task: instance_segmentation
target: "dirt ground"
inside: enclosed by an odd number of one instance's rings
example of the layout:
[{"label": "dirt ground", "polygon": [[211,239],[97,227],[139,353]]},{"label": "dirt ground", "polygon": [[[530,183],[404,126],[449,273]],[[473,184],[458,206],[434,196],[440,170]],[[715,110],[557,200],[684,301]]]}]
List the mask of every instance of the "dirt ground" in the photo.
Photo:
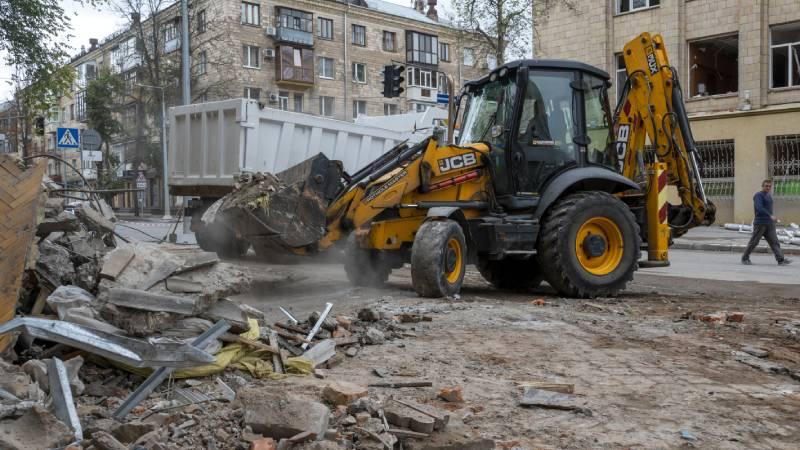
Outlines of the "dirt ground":
[{"label": "dirt ground", "polygon": [[[434,300],[418,298],[411,288],[409,270],[395,270],[385,290],[350,288],[339,265],[325,264],[277,266],[248,262],[255,273],[271,273],[269,280],[257,281],[252,292],[237,298],[266,312],[270,320],[284,320],[276,306],[288,307],[301,317],[329,301],[335,303],[334,312],[354,314],[359,307],[375,303],[384,310],[416,309],[430,314],[434,321],[407,325],[406,338],[363,348],[359,355],[328,371],[327,380],[307,380],[300,384],[324,384],[330,380],[343,379],[366,384],[379,381],[372,371],[377,367],[412,377],[392,377],[397,381],[432,380],[434,388],[369,388],[379,396],[399,394],[430,402],[440,387],[458,385],[464,389],[464,404],[445,404],[479,435],[497,440],[500,448],[664,448],[687,447],[718,448],[798,448],[800,430],[800,286],[770,285],[640,275],[620,298],[587,300],[558,298],[546,285],[532,292],[500,292],[487,285],[476,271],[469,271],[460,300]],[[519,384],[529,382],[574,383],[579,405],[591,412],[575,412],[517,406],[522,392]],[[691,317],[721,311],[745,313],[743,322],[708,323]],[[769,351],[768,357],[759,358],[740,352],[745,345]],[[275,283],[274,273],[292,273],[296,280],[288,283]],[[682,439],[683,430],[698,440]],[[543,298],[544,307],[531,302]]]}]

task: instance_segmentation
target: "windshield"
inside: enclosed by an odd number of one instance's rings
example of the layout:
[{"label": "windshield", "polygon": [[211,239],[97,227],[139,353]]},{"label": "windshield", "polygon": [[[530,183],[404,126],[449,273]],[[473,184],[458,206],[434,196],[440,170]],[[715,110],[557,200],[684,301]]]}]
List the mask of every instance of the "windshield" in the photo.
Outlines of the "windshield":
[{"label": "windshield", "polygon": [[502,78],[476,87],[472,87],[466,95],[466,105],[462,116],[459,141],[460,145],[479,142],[488,142],[493,149],[505,147],[505,133],[506,123],[510,123],[513,110],[513,105],[516,94],[516,85],[508,80],[508,78]]},{"label": "windshield", "polygon": [[588,83],[589,90],[584,94],[587,134],[590,140],[587,151],[587,159],[589,163],[601,164],[616,168],[616,156],[612,152],[610,129],[607,90],[605,84],[600,78],[584,76]]}]

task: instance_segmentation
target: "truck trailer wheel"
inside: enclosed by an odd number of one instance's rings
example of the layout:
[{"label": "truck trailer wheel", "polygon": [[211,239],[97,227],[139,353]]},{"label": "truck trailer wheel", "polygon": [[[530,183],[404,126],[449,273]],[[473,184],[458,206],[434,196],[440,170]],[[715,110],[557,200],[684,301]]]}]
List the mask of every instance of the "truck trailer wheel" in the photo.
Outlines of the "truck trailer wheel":
[{"label": "truck trailer wheel", "polygon": [[525,260],[517,259],[490,260],[483,258],[479,258],[477,265],[478,270],[487,282],[499,289],[533,289],[539,286],[543,279],[542,273],[537,259],[534,257]]},{"label": "truck trailer wheel", "polygon": [[351,233],[346,242],[345,257],[344,268],[348,278],[351,283],[357,286],[376,287],[381,287],[388,279],[391,272],[391,268],[387,263],[376,251],[362,248],[357,241],[355,233]]},{"label": "truck trailer wheel", "polygon": [[462,285],[466,267],[467,255],[467,249],[463,231],[457,222],[450,220],[429,220],[421,225],[417,232],[412,246],[411,259],[411,268],[412,284],[416,292],[423,297],[440,297],[451,296],[459,292]]},{"label": "truck trailer wheel", "polygon": [[637,270],[641,243],[638,226],[631,211],[622,201],[605,192],[589,191],[566,196],[551,207],[545,215],[537,246],[538,260],[548,283],[563,295],[573,297],[591,298],[599,296],[616,296],[633,277],[633,273]]}]

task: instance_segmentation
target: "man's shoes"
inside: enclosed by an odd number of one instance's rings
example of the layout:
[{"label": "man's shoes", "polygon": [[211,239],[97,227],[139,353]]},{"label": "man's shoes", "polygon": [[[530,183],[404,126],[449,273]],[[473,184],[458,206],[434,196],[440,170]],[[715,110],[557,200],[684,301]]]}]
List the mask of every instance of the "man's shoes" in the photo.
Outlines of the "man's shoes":
[{"label": "man's shoes", "polygon": [[791,264],[792,260],[790,259],[785,258],[778,262],[778,265],[783,266],[783,265],[787,265]]},{"label": "man's shoes", "polygon": [[744,265],[750,265],[753,263],[748,259],[742,259],[741,262]]}]

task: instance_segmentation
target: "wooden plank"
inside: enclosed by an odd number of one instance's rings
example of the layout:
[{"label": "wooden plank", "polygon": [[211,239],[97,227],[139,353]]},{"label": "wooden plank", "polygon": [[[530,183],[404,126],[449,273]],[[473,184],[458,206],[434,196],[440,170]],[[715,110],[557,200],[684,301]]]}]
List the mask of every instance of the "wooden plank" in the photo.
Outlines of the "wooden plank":
[{"label": "wooden plank", "polygon": [[41,286],[33,307],[32,306],[31,315],[40,315],[43,311],[46,304],[46,300],[52,292],[49,288],[45,286]]},{"label": "wooden plank", "polygon": [[567,394],[574,394],[574,384],[553,383],[545,382],[523,382],[518,384],[523,387],[529,387],[537,389],[540,389]]},{"label": "wooden plank", "polygon": [[[272,359],[273,363],[274,371],[281,374],[285,373],[285,362],[283,358],[283,354],[279,351],[277,354],[273,354]],[[275,331],[270,329],[267,337],[269,342],[270,346],[277,348],[281,348],[278,341],[278,336]]]},{"label": "wooden plank", "polygon": [[118,247],[109,253],[105,260],[99,275],[100,278],[104,278],[115,281],[130,263],[135,256],[135,252],[131,248]]},{"label": "wooden plank", "polygon": [[[0,206],[0,217],[5,225],[0,226],[0,241],[2,245],[0,252],[4,261],[3,270],[0,270],[0,323],[10,320],[14,315],[26,260],[36,228],[38,213],[41,207],[40,200],[42,178],[46,167],[46,162],[41,161],[22,170],[10,155],[0,155],[0,164],[3,168],[3,176],[0,176]],[[7,334],[0,337],[0,352],[6,349],[11,337]]]}]

